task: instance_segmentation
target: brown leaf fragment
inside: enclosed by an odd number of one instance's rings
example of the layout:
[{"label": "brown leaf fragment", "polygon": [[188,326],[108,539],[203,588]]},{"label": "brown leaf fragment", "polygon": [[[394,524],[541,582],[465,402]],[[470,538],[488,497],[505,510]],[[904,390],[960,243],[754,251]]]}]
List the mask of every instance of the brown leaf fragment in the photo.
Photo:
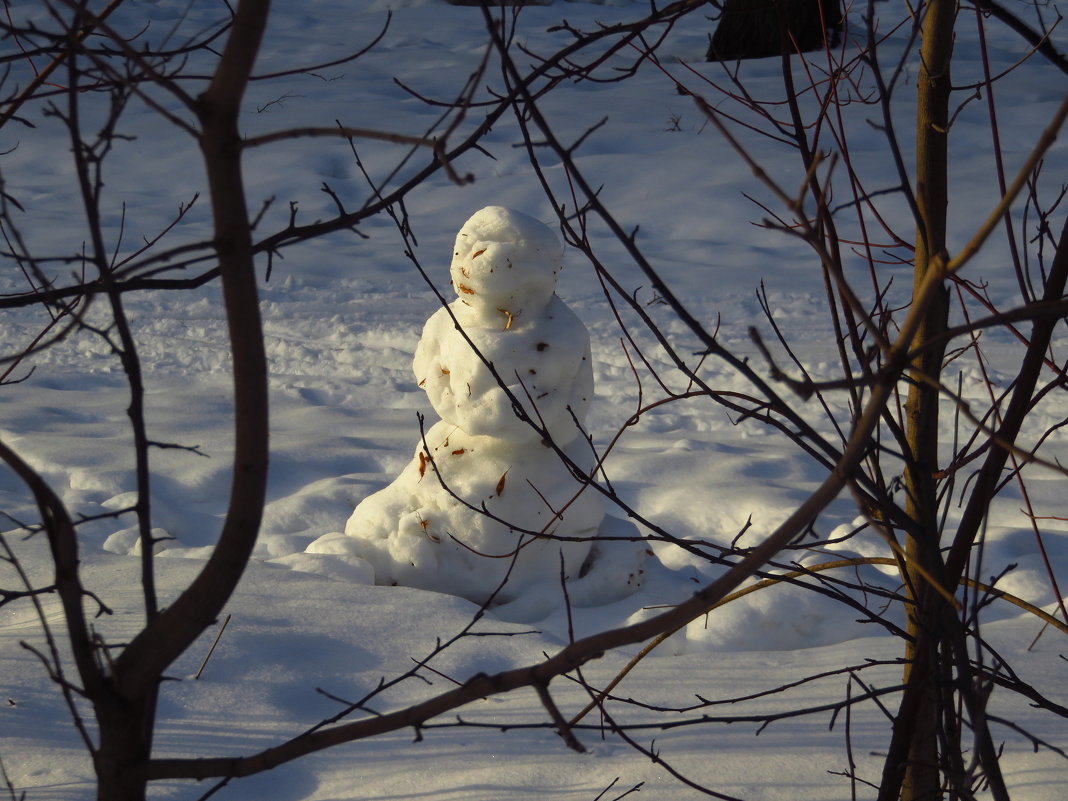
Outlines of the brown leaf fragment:
[{"label": "brown leaf fragment", "polygon": [[440,368],[442,376],[443,375],[448,375],[450,374],[450,370],[444,367]]},{"label": "brown leaf fragment", "polygon": [[502,475],[499,480],[496,486],[496,493],[499,497],[502,495],[506,480],[508,469]]},{"label": "brown leaf fragment", "polygon": [[498,311],[502,313],[505,316],[506,320],[504,327],[504,331],[508,331],[512,326],[514,318],[513,314],[508,310],[504,308],[498,308]]},{"label": "brown leaf fragment", "polygon": [[462,293],[470,295],[476,294],[475,290],[472,289],[463,284],[457,284],[457,290]]},{"label": "brown leaf fragment", "polygon": [[419,466],[418,470],[420,478],[424,476],[426,468],[427,460],[425,453],[423,451],[419,451],[418,456],[419,462]]},{"label": "brown leaf fragment", "polygon": [[424,519],[420,518],[419,523],[425,535],[433,542],[440,543],[440,537],[428,529],[429,521]]},{"label": "brown leaf fragment", "polygon": [[472,254],[471,257],[472,260],[483,254],[485,251],[485,249],[480,249]]},{"label": "brown leaf fragment", "polygon": [[452,455],[462,455],[466,452],[466,448],[459,448],[452,451]]}]

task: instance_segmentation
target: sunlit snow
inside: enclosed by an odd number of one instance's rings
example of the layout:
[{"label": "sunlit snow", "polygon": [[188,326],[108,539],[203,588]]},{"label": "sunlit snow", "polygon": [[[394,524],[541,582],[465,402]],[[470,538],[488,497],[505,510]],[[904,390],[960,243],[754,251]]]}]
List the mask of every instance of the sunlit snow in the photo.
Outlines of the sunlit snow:
[{"label": "sunlit snow", "polygon": [[[674,536],[708,549],[757,543],[823,480],[824,468],[769,428],[700,399],[656,405],[631,424],[637,408],[663,396],[651,370],[679,394],[689,389],[642,326],[622,313],[650,364],[635,357],[592,265],[562,243],[514,119],[505,116],[454,166],[476,180],[460,187],[439,171],[404,201],[413,242],[384,214],[305,246],[284,249],[259,270],[271,393],[271,466],[267,505],[253,560],[226,612],[233,617],[199,680],[193,679],[218,629],[209,630],[173,667],[162,691],[156,756],[245,756],[293,737],[420,663],[419,676],[389,687],[369,705],[378,714],[439,694],[476,675],[535,663],[577,637],[653,615],[722,573],[722,566],[656,537],[581,484],[537,430],[539,426],[584,471],[613,443],[601,474],[624,502]],[[795,239],[761,226],[769,211],[788,214],[674,84],[714,96],[708,82],[732,87],[727,67],[702,62],[712,24],[700,11],[663,35],[660,65],[617,51],[603,68],[637,68],[626,82],[561,82],[538,103],[602,199],[685,304],[733,353],[763,365],[748,328],[769,329],[756,294],[762,285],[782,331],[813,376],[836,378],[820,263]],[[547,725],[546,710],[532,691],[478,701],[432,728],[351,743],[220,789],[217,801],[530,801],[608,801],[641,784],[631,799],[690,801],[696,792],[589,717],[576,733],[590,753],[574,754]],[[286,72],[284,78],[252,82],[242,122],[246,136],[335,123],[422,136],[452,99],[481,62],[488,42],[481,9],[430,0],[275,2],[257,74]],[[93,621],[97,634],[112,643],[128,642],[143,616],[133,519],[102,517],[129,506],[134,488],[124,375],[107,342],[81,329],[16,370],[0,396],[0,433],[86,522],[78,529],[86,584],[115,612]],[[213,546],[227,503],[233,449],[230,360],[217,284],[186,291],[133,293],[125,299],[145,369],[147,420],[154,440],[186,446],[151,452],[161,604],[186,587]],[[614,690],[653,706],[608,705],[623,725],[686,721],[705,713],[661,713],[707,698],[745,697],[850,664],[869,687],[900,683],[900,644],[833,599],[780,584],[735,601],[673,635]],[[634,740],[691,780],[746,801],[841,801],[872,796],[841,774],[852,765],[862,780],[877,782],[890,724],[870,700],[836,719],[828,712],[774,722],[631,729]],[[0,761],[18,797],[75,801],[93,796],[92,766],[59,692],[27,645],[45,651],[38,618],[28,602],[0,607]],[[161,243],[166,248],[211,237],[197,143],[134,98],[107,161],[102,199],[107,246],[122,258],[165,229],[198,191],[201,197]],[[409,152],[387,141],[295,140],[250,150],[244,163],[260,234],[333,216],[336,200],[358,206]],[[23,204],[20,233],[33,251],[79,253],[85,235],[64,125],[38,105],[20,112],[31,124],[0,128],[3,191]],[[1003,26],[986,25],[1002,138],[1009,171],[1016,169],[1064,93],[1064,75],[1038,58],[1012,69],[1030,47]],[[985,100],[962,103],[954,124],[950,246],[957,249],[998,198]],[[983,610],[984,634],[1034,684],[1066,705],[1062,636],[1042,627],[1014,607],[996,602]],[[646,0],[536,4],[519,11],[516,43],[542,54],[573,41],[562,21],[589,31],[646,14]],[[1049,610],[1054,599],[1027,523],[1012,511],[989,525],[982,557],[990,575],[1015,565],[1000,585]],[[111,21],[143,36],[191,36],[226,17],[226,5],[208,0],[127,0]],[[1012,801],[1063,801],[1066,762],[999,726]],[[697,364],[702,346],[664,306],[609,232],[592,224],[587,235],[607,267],[685,357]],[[857,170],[873,192],[900,182],[871,106],[843,105]],[[1054,566],[1068,561],[1063,476],[1036,470],[1029,486]],[[850,675],[831,675],[755,703],[762,713],[820,706],[861,691]],[[754,158],[793,192],[804,178],[794,149],[736,128]],[[999,304],[1017,292],[1003,251],[991,245],[967,270]],[[961,8],[953,79],[962,86],[983,79],[975,15]],[[0,319],[5,355],[23,348],[50,322],[44,309],[9,309]],[[994,691],[993,708],[1064,750],[1064,725]],[[5,533],[38,518],[33,498],[11,472],[0,471]],[[909,38],[898,3],[874,3],[886,72]],[[795,549],[785,557],[802,562],[888,552],[880,537],[868,530],[819,554]],[[779,58],[740,64],[738,78],[760,97],[782,94]],[[913,61],[906,63],[892,107],[906,150],[911,148]],[[4,533],[34,576],[47,583],[50,563],[43,540]],[[845,537],[854,527],[857,507],[844,495],[818,521],[820,537]],[[701,374],[717,392],[746,392],[751,388],[724,364],[708,359]],[[603,687],[638,649],[588,662],[582,678]],[[566,718],[590,701],[582,687],[560,678],[550,688]],[[1058,192],[1068,151],[1063,134],[1047,155],[1043,191]],[[990,332],[993,383],[1011,381],[1014,355]],[[152,798],[193,801],[211,786],[167,781]],[[893,194],[877,195],[888,225],[910,232],[908,211]],[[899,295],[912,284],[908,267],[888,258],[880,277]],[[565,172],[545,155],[545,173],[573,214]],[[1037,408],[1026,423],[1032,433],[1056,424],[1064,410]],[[846,255],[847,276],[869,303],[866,266]],[[499,585],[492,606],[468,635],[439,654],[437,645],[464,631]],[[15,18],[47,20],[37,1],[9,3]],[[355,62],[322,66],[370,43],[384,26],[383,40]],[[482,100],[503,89],[492,69],[476,88]],[[27,290],[17,269],[3,270],[3,292]],[[846,39],[862,47],[867,32],[852,12]],[[45,619],[61,633],[59,605],[42,596]],[[401,180],[433,157],[427,150],[401,167]],[[865,579],[894,588],[895,578],[869,568]],[[1068,459],[1062,427],[1046,445]],[[0,564],[0,588],[18,583],[8,563]]]}]

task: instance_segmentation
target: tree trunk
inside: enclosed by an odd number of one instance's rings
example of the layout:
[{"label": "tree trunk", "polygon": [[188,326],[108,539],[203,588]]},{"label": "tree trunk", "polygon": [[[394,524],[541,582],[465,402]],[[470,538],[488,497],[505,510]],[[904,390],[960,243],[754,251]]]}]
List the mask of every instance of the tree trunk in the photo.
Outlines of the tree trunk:
[{"label": "tree trunk", "polygon": [[841,0],[726,0],[715,32],[706,55],[707,60],[716,61],[757,58],[823,49],[827,30],[832,30],[832,40],[843,24]]},{"label": "tree trunk", "polygon": [[[948,290],[943,284],[932,297],[912,346],[926,348],[911,366],[909,391],[906,404],[906,434],[911,458],[905,472],[907,495],[906,510],[914,528],[906,535],[908,615],[905,677],[915,708],[907,759],[903,767],[901,801],[935,801],[941,797],[939,723],[942,694],[939,624],[943,599],[929,582],[941,579],[945,571],[941,562],[937,488],[940,378],[945,347],[928,345],[946,329],[948,316]],[[948,198],[947,153],[950,70],[955,0],[930,0],[924,20],[917,97],[916,199],[920,218],[917,231],[914,276],[914,295],[943,268]]]},{"label": "tree trunk", "polygon": [[155,687],[144,697],[135,700],[121,698],[109,691],[106,699],[96,699],[94,709],[100,734],[99,746],[93,754],[94,768],[97,780],[97,801],[146,801],[147,781],[143,768],[150,757],[155,721],[155,714],[158,691]]},{"label": "tree trunk", "polygon": [[229,509],[217,544],[200,574],[178,598],[150,620],[113,663],[109,683],[92,698],[101,740],[93,758],[98,781],[98,801],[145,801],[159,683],[164,671],[219,614],[241,577],[256,541],[265,498],[268,460],[267,368],[252,247],[251,224],[248,216],[241,164],[242,142],[238,123],[243,94],[264,32],[270,0],[240,0],[230,34],[210,85],[197,100],[201,145],[212,204],[215,240],[230,338],[234,380],[235,455]]}]

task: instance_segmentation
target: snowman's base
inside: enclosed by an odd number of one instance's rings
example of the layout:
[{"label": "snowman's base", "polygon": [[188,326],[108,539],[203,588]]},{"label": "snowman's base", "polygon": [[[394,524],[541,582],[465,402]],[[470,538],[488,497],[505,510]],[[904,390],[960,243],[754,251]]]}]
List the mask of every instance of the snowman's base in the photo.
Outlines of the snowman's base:
[{"label": "snowman's base", "polygon": [[539,621],[568,604],[573,608],[585,608],[609,605],[625,598],[637,591],[644,583],[647,559],[655,558],[635,525],[624,520],[607,515],[603,520],[578,578],[567,582],[562,587],[558,579],[549,579],[523,588],[523,592],[514,600],[492,607],[494,616],[506,621],[531,623]]},{"label": "snowman's base", "polygon": [[599,528],[597,537],[577,579],[567,583],[567,592],[571,604],[577,607],[598,606],[614,602],[628,596],[637,590],[644,582],[646,560],[652,553],[636,526],[628,521],[606,515]]},{"label": "snowman's base", "polygon": [[[562,587],[557,576],[546,576],[543,580],[523,586],[517,596],[503,604],[494,605],[495,614],[509,620],[535,620],[567,604],[580,608],[610,604],[629,596],[641,587],[644,581],[646,562],[652,554],[636,526],[628,521],[606,515],[602,521],[578,577],[569,581]],[[315,555],[319,560],[338,561],[341,570],[324,570],[324,565],[294,567],[333,575],[338,578],[351,575],[359,583],[369,583],[367,573],[374,572],[371,563],[360,556],[365,553],[366,542],[340,533],[324,535],[310,545],[305,556]],[[373,582],[386,585],[399,583],[386,576],[375,573]],[[424,589],[442,592],[421,582]],[[353,563],[361,569],[355,571]]]}]

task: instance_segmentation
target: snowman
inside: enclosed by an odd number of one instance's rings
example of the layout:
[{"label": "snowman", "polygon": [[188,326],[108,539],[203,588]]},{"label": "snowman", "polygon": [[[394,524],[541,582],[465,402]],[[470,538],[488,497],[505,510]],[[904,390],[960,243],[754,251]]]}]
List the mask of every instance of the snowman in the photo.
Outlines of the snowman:
[{"label": "snowman", "polygon": [[[560,581],[584,583],[602,549],[595,545],[605,517],[601,496],[580,478],[594,469],[594,452],[581,427],[594,391],[588,330],[554,291],[563,253],[557,236],[541,222],[514,210],[492,205],[474,214],[457,233],[450,273],[456,299],[433,314],[425,325],[414,358],[414,376],[441,420],[426,430],[409,464],[390,485],[359,503],[341,534],[325,535],[309,547],[308,552],[361,558],[373,567],[376,584],[410,586],[463,596],[477,603],[511,604],[536,587],[560,587]],[[640,552],[632,547],[625,560],[630,573],[620,578],[626,588],[640,583]]]}]

